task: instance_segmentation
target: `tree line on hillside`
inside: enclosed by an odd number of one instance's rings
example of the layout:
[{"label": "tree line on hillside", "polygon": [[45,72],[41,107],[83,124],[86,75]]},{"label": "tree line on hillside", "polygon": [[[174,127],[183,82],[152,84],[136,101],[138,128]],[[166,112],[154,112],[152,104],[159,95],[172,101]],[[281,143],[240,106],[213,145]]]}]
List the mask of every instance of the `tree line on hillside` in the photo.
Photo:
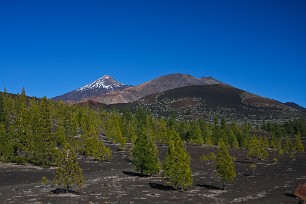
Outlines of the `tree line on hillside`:
[{"label": "tree line on hillside", "polygon": [[266,131],[271,133],[279,137],[284,137],[289,136],[287,137],[292,137],[298,134],[303,135],[301,136],[306,136],[306,120],[304,119],[299,119],[295,120],[287,121],[282,124],[277,123],[269,122],[264,123],[261,128]]}]

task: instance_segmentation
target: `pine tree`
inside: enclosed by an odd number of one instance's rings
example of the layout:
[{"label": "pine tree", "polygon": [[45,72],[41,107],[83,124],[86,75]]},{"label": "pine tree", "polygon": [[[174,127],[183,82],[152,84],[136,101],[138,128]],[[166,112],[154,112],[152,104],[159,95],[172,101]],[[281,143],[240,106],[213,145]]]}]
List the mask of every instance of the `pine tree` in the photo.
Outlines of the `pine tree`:
[{"label": "pine tree", "polygon": [[28,112],[27,106],[27,102],[25,90],[26,89],[22,88],[22,93],[17,96],[17,99],[15,99],[15,105],[14,124],[14,128],[13,133],[16,143],[15,150],[17,158],[16,162],[20,163],[24,163],[27,162],[27,156],[29,151],[28,146],[29,148],[29,141],[32,136],[30,130],[31,130],[29,117],[30,115]]},{"label": "pine tree", "polygon": [[287,152],[288,153],[293,151],[293,146],[291,140],[287,134],[286,138],[285,143],[283,146],[284,153],[285,152]]},{"label": "pine tree", "polygon": [[216,165],[217,171],[217,175],[222,179],[223,183],[223,189],[225,189],[225,183],[228,182],[232,182],[235,180],[236,176],[235,168],[234,165],[232,157],[230,156],[226,146],[222,140],[220,143],[220,150],[218,154],[217,153]]},{"label": "pine tree", "polygon": [[157,142],[161,143],[165,143],[166,142],[167,134],[167,124],[166,120],[162,118],[162,119],[159,120],[158,127],[157,138]]},{"label": "pine tree", "polygon": [[301,135],[299,131],[298,134],[296,136],[296,151],[299,152],[304,152],[304,146],[301,139]]},{"label": "pine tree", "polygon": [[121,148],[124,148],[126,144],[126,140],[123,136],[121,130],[121,122],[120,120],[121,118],[119,114],[115,112],[112,112],[108,120],[106,129],[106,134],[109,140],[113,141],[115,143],[119,143],[121,146]]},{"label": "pine tree", "polygon": [[207,125],[206,125],[202,133],[203,134],[204,142],[206,145],[213,145],[212,135],[213,133],[211,128]]},{"label": "pine tree", "polygon": [[270,143],[270,147],[273,149],[278,149],[278,143],[276,138],[273,133]]},{"label": "pine tree", "polygon": [[248,155],[249,157],[253,157],[261,159],[264,159],[268,157],[269,155],[267,151],[265,149],[264,139],[258,138],[255,136],[254,136],[249,140],[248,151]]},{"label": "pine tree", "polygon": [[105,146],[102,140],[99,139],[100,130],[101,124],[101,118],[95,112],[90,110],[88,108],[84,109],[83,109],[81,113],[78,113],[78,118],[79,122],[78,122],[81,129],[81,142],[80,149],[79,151],[84,155],[90,158],[92,158],[96,160],[110,160],[112,155],[110,148],[106,147]]},{"label": "pine tree", "polygon": [[238,149],[239,147],[239,143],[236,136],[234,135],[233,137],[232,146],[234,149]]},{"label": "pine tree", "polygon": [[4,97],[5,93],[1,93],[0,96],[0,122],[5,122],[6,117],[5,116],[5,110],[4,106],[5,102],[4,103],[5,98]]},{"label": "pine tree", "polygon": [[54,138],[52,134],[52,128],[51,109],[51,105],[49,101],[48,101],[46,97],[45,97],[40,100],[38,108],[38,120],[37,124],[33,124],[36,131],[33,136],[34,144],[30,144],[33,145],[33,146],[34,151],[33,156],[33,161],[32,161],[35,165],[46,166],[54,165],[56,161],[57,157],[58,150],[57,150],[55,141],[53,140]]},{"label": "pine tree", "polygon": [[55,185],[59,186],[65,189],[67,194],[71,189],[77,189],[83,186],[84,182],[83,174],[78,162],[77,163],[77,158],[75,153],[72,148],[71,148],[68,144],[66,148],[59,159],[58,164],[58,169],[56,170],[56,174],[54,180]]},{"label": "pine tree", "polygon": [[193,122],[195,123],[191,123],[190,136],[190,141],[192,144],[203,145],[204,143],[202,136],[201,130],[198,124],[199,123]]},{"label": "pine tree", "polygon": [[13,152],[12,151],[10,148],[11,146],[9,140],[8,140],[5,128],[4,122],[0,122],[0,161],[2,161],[6,162],[10,157],[11,155],[9,154]]},{"label": "pine tree", "polygon": [[142,175],[147,174],[145,175],[150,175],[159,173],[160,169],[160,162],[158,158],[158,151],[157,146],[154,142],[150,134],[150,132],[145,132],[145,130],[143,130],[141,134],[137,137],[134,147],[132,150],[133,159],[132,162],[137,172],[139,170]]},{"label": "pine tree", "polygon": [[167,151],[164,162],[163,166],[163,170],[164,178],[167,184],[175,188],[176,189],[186,189],[187,187],[192,185],[192,173],[190,167],[190,157],[188,153],[186,151],[184,147],[183,143],[180,138],[176,131],[172,129],[170,134],[172,139],[169,143],[168,151]]},{"label": "pine tree", "polygon": [[265,136],[263,140],[263,144],[265,149],[269,148],[269,142],[266,136]]}]

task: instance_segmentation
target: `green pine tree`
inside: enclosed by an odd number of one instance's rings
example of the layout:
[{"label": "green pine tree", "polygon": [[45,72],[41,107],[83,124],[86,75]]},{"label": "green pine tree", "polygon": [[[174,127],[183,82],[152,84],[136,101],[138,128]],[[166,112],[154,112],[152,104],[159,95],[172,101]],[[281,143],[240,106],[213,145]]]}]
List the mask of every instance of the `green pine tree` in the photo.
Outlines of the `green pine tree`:
[{"label": "green pine tree", "polygon": [[190,136],[190,141],[192,144],[203,145],[204,143],[202,136],[202,133],[200,128],[198,124],[199,123],[193,122],[195,123],[191,123]]},{"label": "green pine tree", "polygon": [[207,145],[213,145],[213,141],[212,136],[213,133],[211,127],[207,125],[204,127],[204,128],[203,132],[202,132],[204,140],[204,143]]},{"label": "green pine tree", "polygon": [[132,150],[132,154],[133,156],[132,162],[137,172],[139,170],[142,175],[144,174],[148,175],[157,174],[160,172],[160,162],[158,158],[158,151],[157,146],[154,142],[150,133],[143,130],[141,134],[137,137],[135,144]]},{"label": "green pine tree", "polygon": [[234,149],[238,149],[239,147],[239,143],[236,136],[234,135],[233,137],[232,146]]},{"label": "green pine tree", "polygon": [[304,152],[304,146],[301,139],[301,135],[299,131],[298,134],[296,136],[296,151],[299,152]]},{"label": "green pine tree", "polygon": [[184,147],[183,143],[180,138],[176,131],[172,129],[170,134],[172,139],[169,143],[168,151],[167,151],[164,162],[163,166],[163,170],[164,178],[167,184],[175,188],[176,189],[185,189],[189,186],[192,186],[192,173],[190,167],[190,157],[188,153],[186,151]]},{"label": "green pine tree", "polygon": [[285,141],[285,142],[282,149],[285,150],[283,151],[288,153],[293,151],[293,146],[291,140],[287,134]]},{"label": "green pine tree", "polygon": [[216,163],[217,173],[218,177],[219,177],[222,179],[223,183],[223,189],[225,189],[225,183],[228,182],[232,182],[235,180],[236,176],[235,168],[233,160],[231,156],[230,156],[226,146],[222,140],[220,143],[220,150],[218,154],[217,155]]},{"label": "green pine tree", "polygon": [[254,136],[249,140],[248,151],[248,155],[249,157],[253,157],[261,159],[264,159],[268,157],[269,155],[268,153],[265,149],[265,143],[264,139],[258,138],[255,136]]},{"label": "green pine tree", "polygon": [[263,140],[263,144],[265,149],[269,148],[269,142],[266,136],[265,136]]},{"label": "green pine tree", "polygon": [[54,180],[54,184],[61,187],[62,188],[66,189],[67,194],[71,189],[78,189],[83,186],[84,182],[84,179],[83,174],[78,162],[77,163],[77,158],[75,153],[72,148],[71,148],[68,144],[66,148],[60,157],[58,163],[58,169],[56,170],[56,174]]},{"label": "green pine tree", "polygon": [[167,124],[166,120],[162,118],[162,120],[161,118],[158,122],[157,137],[157,142],[160,143],[164,143],[166,142],[167,134]]}]

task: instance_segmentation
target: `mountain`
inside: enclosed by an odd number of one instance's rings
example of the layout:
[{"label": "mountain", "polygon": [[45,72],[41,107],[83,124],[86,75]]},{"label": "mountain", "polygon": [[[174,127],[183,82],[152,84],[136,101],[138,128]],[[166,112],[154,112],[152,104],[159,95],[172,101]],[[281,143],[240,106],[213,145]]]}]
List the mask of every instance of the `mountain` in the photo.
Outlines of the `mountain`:
[{"label": "mountain", "polygon": [[293,102],[285,102],[287,103],[283,103],[286,105],[300,111],[305,111],[306,113],[306,108],[303,107]]},{"label": "mountain", "polygon": [[53,100],[58,101],[63,101],[71,103],[76,103],[89,99],[89,98],[105,94],[117,90],[121,90],[132,86],[125,85],[117,81],[110,76],[106,75],[104,75],[104,76],[91,83],[67,93],[53,98]]},{"label": "mountain", "polygon": [[302,112],[274,100],[255,95],[240,89],[235,88],[224,84],[216,84],[212,85],[197,85],[182,87],[170,90],[149,95],[135,102],[127,104],[119,104],[103,105],[90,101],[88,104],[92,106],[101,107],[108,109],[128,109],[135,111],[137,107],[140,107],[150,109],[155,116],[169,116],[171,112],[176,113],[178,119],[192,120],[203,117],[207,120],[212,122],[215,117],[224,117],[227,121],[248,122],[254,125],[260,125],[264,121],[282,122],[287,120],[291,120],[303,117]]},{"label": "mountain", "polygon": [[106,94],[93,96],[90,100],[100,103],[109,104],[128,103],[136,101],[142,98],[151,94],[157,93],[173,89],[183,87],[194,85],[208,85],[221,84],[223,83],[211,77],[196,78],[190,75],[186,74],[180,74],[171,74],[159,77],[159,78],[149,81],[134,87],[130,87],[123,90],[119,90],[112,92]]},{"label": "mountain", "polygon": [[171,112],[175,112],[178,119],[194,119],[204,117],[206,120],[213,121],[214,117],[224,117],[227,121],[249,122],[255,125],[260,124],[264,121],[268,121],[281,122],[305,117],[305,113],[295,105],[291,103],[285,104],[275,100],[259,96],[223,83],[211,77],[206,77],[196,78],[187,74],[169,74],[133,87],[124,85],[106,75],[92,83],[61,96],[54,98],[56,100],[61,100],[73,103],[77,103],[89,105],[92,107],[111,109],[129,109],[133,111],[140,107],[150,109],[154,115],[161,116],[169,116]]}]

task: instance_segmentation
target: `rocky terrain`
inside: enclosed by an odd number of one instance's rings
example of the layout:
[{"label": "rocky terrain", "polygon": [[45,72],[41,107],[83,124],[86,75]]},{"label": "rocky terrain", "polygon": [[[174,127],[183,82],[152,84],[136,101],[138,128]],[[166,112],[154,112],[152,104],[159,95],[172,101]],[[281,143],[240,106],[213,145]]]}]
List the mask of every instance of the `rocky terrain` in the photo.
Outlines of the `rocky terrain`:
[{"label": "rocky terrain", "polygon": [[[245,150],[230,150],[231,155],[235,157],[235,166],[237,173],[237,180],[232,184],[227,185],[225,190],[221,189],[222,183],[215,177],[215,167],[212,162],[202,161],[198,158],[204,154],[218,151],[215,147],[207,146],[203,147],[195,146],[186,146],[191,158],[191,168],[193,172],[193,178],[194,182],[193,186],[186,191],[176,191],[164,183],[161,175],[149,177],[144,177],[135,172],[132,165],[127,151],[116,151],[118,146],[104,142],[113,149],[113,159],[109,162],[98,162],[80,158],[79,161],[84,173],[86,183],[83,189],[77,192],[71,192],[67,194],[61,193],[61,190],[57,189],[50,184],[45,186],[40,183],[42,176],[53,179],[55,169],[48,169],[40,168],[27,165],[22,166],[0,163],[0,199],[2,203],[297,203],[300,201],[293,196],[294,190],[299,183],[305,183],[306,179],[305,175],[306,169],[306,153],[296,155],[295,158],[291,158],[286,154],[280,157],[275,151],[269,150],[270,156],[267,160],[255,160],[247,159]],[[257,166],[254,176],[248,166],[248,165],[255,162]],[[160,157],[163,158],[166,150],[166,146],[159,146]]]}]

